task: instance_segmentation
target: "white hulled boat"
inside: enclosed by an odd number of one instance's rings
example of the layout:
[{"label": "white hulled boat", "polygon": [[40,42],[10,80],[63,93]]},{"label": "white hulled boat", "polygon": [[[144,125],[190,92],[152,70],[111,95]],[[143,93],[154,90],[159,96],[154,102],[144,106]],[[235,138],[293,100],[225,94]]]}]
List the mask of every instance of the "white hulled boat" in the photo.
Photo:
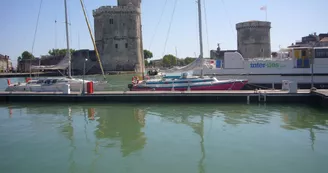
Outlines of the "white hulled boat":
[{"label": "white hulled boat", "polygon": [[[278,56],[273,58],[262,58],[244,59],[240,53],[236,52],[225,52],[223,60],[207,60],[204,66],[203,71],[204,75],[212,76],[216,76],[222,79],[240,78],[244,77],[248,79],[248,85],[249,89],[254,88],[281,88],[282,82],[284,80],[288,80],[297,83],[300,89],[309,89],[312,85],[317,88],[328,88],[328,47],[295,47],[281,50],[278,54]],[[192,71],[194,75],[198,75],[202,73],[201,70],[196,69]],[[313,61],[313,67],[312,64],[312,59]]]},{"label": "white hulled boat", "polygon": [[[45,69],[52,70],[65,70],[68,68],[68,77],[53,77],[41,78],[29,79],[24,83],[19,82],[11,84],[10,80],[8,80],[8,86],[5,91],[15,92],[16,91],[20,92],[22,91],[45,92],[62,92],[65,90],[65,86],[69,83],[70,91],[80,91],[81,93],[84,84],[85,89],[88,82],[93,82],[93,87],[95,91],[101,91],[105,89],[107,85],[107,81],[94,81],[75,78],[71,77],[71,56],[69,42],[68,24],[67,11],[67,0],[64,0],[65,12],[66,39],[67,45],[67,56],[60,62],[56,65],[48,66],[33,66],[32,69],[45,70]],[[95,49],[97,57],[101,67],[102,73],[105,80],[105,76],[102,67],[97,49],[95,45],[94,41],[89,25],[88,26],[89,30]],[[84,8],[81,0],[81,4],[84,12]],[[88,23],[87,17],[86,19],[87,25]],[[84,13],[85,17],[87,15]]]}]

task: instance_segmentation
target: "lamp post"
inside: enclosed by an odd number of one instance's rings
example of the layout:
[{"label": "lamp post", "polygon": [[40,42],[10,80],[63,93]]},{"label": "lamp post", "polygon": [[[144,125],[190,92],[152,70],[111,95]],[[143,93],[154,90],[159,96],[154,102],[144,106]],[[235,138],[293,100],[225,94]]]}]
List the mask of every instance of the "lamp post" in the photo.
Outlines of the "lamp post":
[{"label": "lamp post", "polygon": [[82,95],[86,94],[85,93],[85,81],[84,83],[85,79],[85,65],[88,60],[89,59],[85,59],[83,67],[83,82],[82,91]]},{"label": "lamp post", "polygon": [[314,89],[315,89],[314,86],[314,65],[315,51],[316,43],[313,43],[312,46],[312,50],[310,51],[311,53],[311,90]]},{"label": "lamp post", "polygon": [[312,47],[311,53],[311,57],[312,55],[311,60],[311,89],[315,88],[314,87],[314,78],[313,76],[314,70],[313,66],[314,62],[314,57],[313,52],[314,54],[314,50]]}]

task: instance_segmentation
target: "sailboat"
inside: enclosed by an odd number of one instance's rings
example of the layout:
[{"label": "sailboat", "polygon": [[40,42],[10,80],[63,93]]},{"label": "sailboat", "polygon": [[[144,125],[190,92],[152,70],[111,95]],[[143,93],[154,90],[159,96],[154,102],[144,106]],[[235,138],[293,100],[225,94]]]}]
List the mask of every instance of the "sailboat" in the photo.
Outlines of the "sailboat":
[{"label": "sailboat", "polygon": [[[64,0],[65,12],[65,18],[67,50],[67,56],[60,62],[56,65],[48,66],[33,66],[34,69],[39,69],[45,70],[43,69],[60,70],[66,70],[68,67],[68,76],[58,77],[39,78],[33,79],[28,78],[25,83],[19,83],[21,82],[11,84],[10,79],[7,80],[8,86],[5,91],[11,91],[9,92],[17,91],[22,92],[20,91],[41,92],[63,92],[67,89],[64,88],[69,84],[70,90],[74,92],[81,91],[83,87],[86,88],[88,82],[93,82],[93,87],[95,91],[100,91],[105,90],[107,85],[107,81],[91,81],[77,78],[73,78],[71,74],[71,57],[69,41],[68,25],[67,8],[67,0]],[[95,43],[93,42],[98,60],[100,64],[104,78],[105,78],[104,72],[102,66],[97,49]],[[94,42],[91,32],[88,22],[87,17],[85,22],[87,22],[91,38]],[[81,0],[81,4],[84,12],[84,6]]]},{"label": "sailboat", "polygon": [[[169,91],[175,90],[179,91],[204,90],[240,90],[248,83],[248,79],[235,79],[219,80],[213,76],[203,76],[203,70],[205,63],[203,56],[202,28],[201,5],[201,0],[198,0],[198,9],[199,31],[200,55],[195,61],[188,65],[183,67],[176,67],[162,72],[165,74],[157,75],[161,78],[149,78],[145,80],[140,80],[136,77],[132,77],[132,84],[128,84],[128,88],[132,91]],[[193,76],[189,75],[186,71],[196,70],[194,69],[201,69],[201,76]],[[182,72],[181,77],[174,77],[170,78],[165,75],[168,72],[175,73]]]}]

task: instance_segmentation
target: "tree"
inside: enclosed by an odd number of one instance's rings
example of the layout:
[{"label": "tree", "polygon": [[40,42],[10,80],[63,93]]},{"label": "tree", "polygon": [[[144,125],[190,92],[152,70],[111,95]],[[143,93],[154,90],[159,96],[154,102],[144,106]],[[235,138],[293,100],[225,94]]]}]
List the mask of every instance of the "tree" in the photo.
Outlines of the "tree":
[{"label": "tree", "polygon": [[144,60],[145,67],[147,67],[151,64],[150,63],[149,64],[147,60]]},{"label": "tree", "polygon": [[22,57],[20,55],[17,59],[17,61],[21,61],[22,59]]},{"label": "tree", "polygon": [[151,53],[149,50],[144,50],[144,58],[145,60],[150,59],[153,57],[152,51]]},{"label": "tree", "polygon": [[184,59],[178,59],[177,62],[178,64],[176,65],[181,66],[185,66],[185,64]]},{"label": "tree", "polygon": [[187,65],[193,62],[196,58],[186,57],[184,60],[185,65]]},{"label": "tree", "polygon": [[[51,49],[53,50],[49,50],[48,53],[49,55],[56,56],[65,56],[67,52],[67,49]],[[71,54],[75,52],[75,50],[74,49],[70,49],[70,52]]]},{"label": "tree", "polygon": [[170,54],[164,56],[162,61],[163,65],[164,66],[168,67],[177,65],[177,58],[174,56]]},{"label": "tree", "polygon": [[24,51],[21,56],[21,59],[24,60],[30,60],[35,58],[30,52],[26,51]]}]

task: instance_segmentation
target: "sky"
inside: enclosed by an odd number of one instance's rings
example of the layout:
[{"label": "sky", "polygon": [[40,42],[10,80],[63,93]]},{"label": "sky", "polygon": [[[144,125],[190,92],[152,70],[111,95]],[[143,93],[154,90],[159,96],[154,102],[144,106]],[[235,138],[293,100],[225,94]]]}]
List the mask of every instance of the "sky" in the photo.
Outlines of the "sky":
[{"label": "sky", "polygon": [[[263,6],[267,6],[267,20],[271,22],[271,47],[272,51],[278,50],[279,46],[286,47],[302,37],[314,32],[321,33],[328,33],[327,10],[328,0],[293,0],[202,0],[204,57],[209,57],[209,51],[217,48],[217,43],[221,43],[221,49],[237,49],[237,38],[235,26],[236,23],[252,20],[266,20],[266,12],[259,9]],[[37,21],[41,0],[0,0],[0,21],[1,25],[0,34],[0,54],[9,55],[14,64],[22,52],[26,50],[33,53],[35,56],[46,55],[51,48],[66,48],[66,42],[64,16],[64,0],[42,0],[41,8],[38,25]],[[142,11],[143,43],[144,49],[149,49],[153,54],[155,59],[161,58],[166,54],[174,54],[181,58],[189,56],[194,57],[199,55],[198,16],[197,5],[196,0],[142,0]],[[67,0],[68,6],[70,41],[71,48],[76,49],[93,49],[93,47],[83,13],[79,0]],[[93,31],[93,21],[92,10],[99,8],[101,6],[112,6],[117,5],[117,0],[84,0],[89,21]],[[172,23],[170,21],[173,14]],[[171,23],[170,32],[168,31]],[[35,34],[35,40],[33,45],[34,36]]]}]

